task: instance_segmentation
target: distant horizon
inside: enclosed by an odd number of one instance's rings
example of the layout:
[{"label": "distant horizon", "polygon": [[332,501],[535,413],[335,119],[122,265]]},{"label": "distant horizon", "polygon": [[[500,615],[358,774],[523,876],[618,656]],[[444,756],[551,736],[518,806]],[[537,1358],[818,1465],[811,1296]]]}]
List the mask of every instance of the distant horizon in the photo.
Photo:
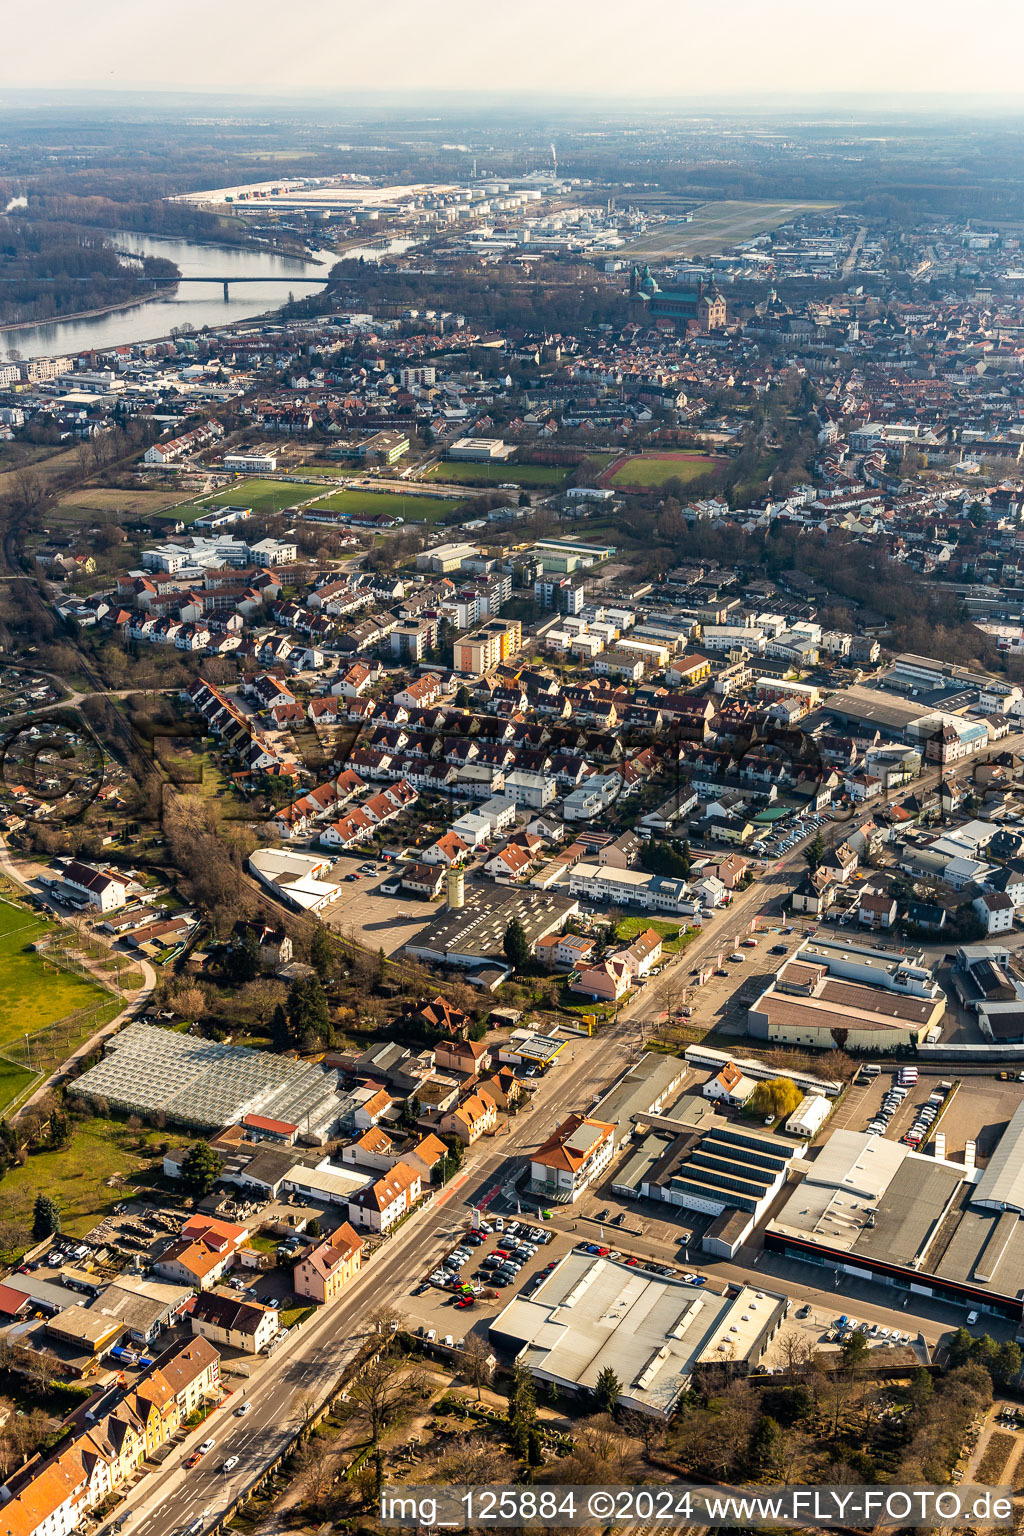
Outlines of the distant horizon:
[{"label": "distant horizon", "polygon": [[542,102],[547,106],[590,104],[597,110],[610,99],[617,103],[686,111],[688,102],[716,103],[746,110],[760,102],[788,117],[813,105],[827,115],[836,114],[844,105],[918,108],[929,101],[941,106],[951,102],[970,103],[990,109],[994,102],[1014,106],[1024,116],[1024,88],[999,92],[960,89],[866,90],[691,90],[681,94],[646,92],[635,88],[619,92],[517,87],[482,91],[469,87],[448,86],[401,88],[390,86],[328,89],[322,86],[313,88],[260,86],[241,89],[226,85],[199,83],[184,89],[167,84],[118,85],[104,82],[17,85],[0,80],[0,108],[8,97],[93,98],[108,97],[147,100],[154,95],[167,99],[218,98],[226,100],[258,102],[268,100],[297,104],[354,101],[389,101],[399,105],[417,102],[500,103],[503,111],[514,101]]},{"label": "distant horizon", "polygon": [[689,0],[669,9],[626,15],[608,0],[519,0],[514,9],[440,0],[428,8],[415,0],[391,0],[373,9],[345,0],[296,0],[285,15],[267,0],[179,0],[172,18],[147,17],[135,0],[98,0],[88,9],[70,0],[50,0],[44,18],[32,7],[7,8],[0,91],[106,91],[130,80],[132,91],[204,96],[226,92],[251,98],[317,100],[350,96],[353,74],[359,79],[358,91],[439,95],[468,89],[485,95],[628,101],[699,101],[757,97],[889,99],[1010,99],[1022,102],[1018,63],[1024,52],[1024,11],[1001,0],[975,0],[969,19],[953,0],[863,0],[855,19],[800,0],[721,0],[713,15]]}]

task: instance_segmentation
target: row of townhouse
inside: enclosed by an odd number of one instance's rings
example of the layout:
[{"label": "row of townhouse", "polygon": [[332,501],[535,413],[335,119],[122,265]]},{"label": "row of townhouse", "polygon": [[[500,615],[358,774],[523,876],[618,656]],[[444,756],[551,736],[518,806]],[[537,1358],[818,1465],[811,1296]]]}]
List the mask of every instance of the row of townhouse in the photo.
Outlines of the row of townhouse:
[{"label": "row of townhouse", "polygon": [[[179,649],[190,652],[207,651],[215,644],[213,633],[203,622],[184,622],[170,617],[156,618],[151,614],[139,613],[131,617],[125,628],[129,639],[156,645],[172,645]],[[238,635],[220,637],[216,642],[216,649],[221,653],[238,648],[241,642]]]},{"label": "row of townhouse", "polygon": [[367,840],[381,827],[394,819],[418,801],[418,795],[413,786],[404,779],[374,794],[320,832],[319,845],[328,848],[349,848]]},{"label": "row of townhouse", "polygon": [[197,1408],[220,1398],[220,1354],[205,1338],[195,1337],[185,1344],[169,1346],[130,1388],[119,1386],[98,1394],[76,1410],[65,1423],[65,1431],[57,1445],[33,1458],[0,1489],[0,1529],[4,1536],[65,1536],[86,1526],[94,1511],[130,1480],[145,1462],[164,1446]]},{"label": "row of townhouse", "polygon": [[143,457],[143,464],[159,467],[167,465],[182,457],[195,452],[208,443],[223,436],[225,430],[219,421],[213,419],[175,438],[158,442],[147,449]]},{"label": "row of townhouse", "polygon": [[316,787],[279,811],[274,818],[275,831],[282,837],[306,837],[314,827],[328,817],[334,815],[367,787],[365,782],[354,770],[346,769],[334,779]]},{"label": "row of townhouse", "polygon": [[180,695],[183,701],[193,707],[204,719],[209,729],[247,769],[254,772],[279,770],[287,765],[281,751],[259,728],[258,724],[218,688],[198,677]]}]

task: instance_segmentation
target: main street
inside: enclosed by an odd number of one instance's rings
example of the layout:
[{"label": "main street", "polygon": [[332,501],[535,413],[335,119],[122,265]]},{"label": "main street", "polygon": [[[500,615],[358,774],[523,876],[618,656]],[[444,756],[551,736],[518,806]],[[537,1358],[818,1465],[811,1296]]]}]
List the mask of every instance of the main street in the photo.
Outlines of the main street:
[{"label": "main street", "polygon": [[[132,1511],[132,1530],[143,1536],[169,1536],[201,1516],[208,1525],[283,1451],[308,1414],[309,1405],[324,1400],[365,1341],[368,1319],[374,1307],[412,1285],[435,1259],[445,1241],[466,1224],[472,1205],[508,1180],[518,1160],[543,1140],[558,1117],[575,1107],[584,1108],[596,1090],[628,1062],[636,1037],[635,1025],[623,1018],[590,1042],[584,1039],[568,1048],[569,1058],[543,1079],[529,1107],[509,1122],[508,1132],[469,1154],[461,1174],[385,1241],[341,1298],[288,1337],[268,1360],[253,1363],[251,1379],[224,1377],[237,1387],[225,1405],[175,1447],[172,1456],[138,1483],[118,1512]],[[217,1444],[191,1472],[182,1467],[185,1456],[211,1435]],[[252,1405],[244,1418],[236,1418],[233,1412],[244,1399]],[[218,1470],[232,1456],[239,1460],[228,1474]]]},{"label": "main street", "polygon": [[[289,1336],[267,1361],[253,1362],[251,1378],[225,1378],[238,1384],[224,1406],[176,1446],[161,1468],[142,1477],[118,1512],[131,1511],[138,1536],[171,1536],[199,1518],[207,1527],[284,1451],[313,1406],[323,1402],[364,1343],[373,1307],[401,1293],[422,1277],[443,1246],[466,1222],[473,1205],[507,1190],[521,1161],[569,1111],[588,1109],[596,1094],[636,1055],[644,1025],[657,1018],[682,985],[682,977],[743,929],[754,915],[778,916],[803,862],[801,843],[784,857],[771,862],[765,875],[735,897],[729,909],[716,915],[705,932],[677,957],[592,1040],[582,1037],[565,1048],[561,1062],[540,1081],[529,1107],[508,1122],[508,1131],[470,1151],[460,1175],[381,1246],[342,1297]],[[757,1265],[767,1281],[822,1309],[843,1310],[833,1289],[820,1284],[821,1276],[752,1248],[738,1264],[705,1264],[716,1280],[743,1279]],[[955,1322],[951,1312],[914,1296],[909,1310],[891,1307],[880,1287],[867,1285],[859,1311],[869,1319],[918,1330],[931,1342]],[[183,1459],[208,1436],[216,1445],[193,1470],[184,1470]],[[940,770],[928,770],[911,787],[922,790],[937,782]],[[1015,750],[1024,740],[1017,735],[989,750]],[[658,1253],[662,1245],[647,1238],[635,1251]],[[251,1405],[245,1417],[235,1417],[234,1411],[243,1399]],[[834,823],[838,839],[854,824]],[[238,1460],[228,1473],[219,1470],[230,1457]],[[561,1213],[556,1211],[556,1226],[566,1227]]]}]

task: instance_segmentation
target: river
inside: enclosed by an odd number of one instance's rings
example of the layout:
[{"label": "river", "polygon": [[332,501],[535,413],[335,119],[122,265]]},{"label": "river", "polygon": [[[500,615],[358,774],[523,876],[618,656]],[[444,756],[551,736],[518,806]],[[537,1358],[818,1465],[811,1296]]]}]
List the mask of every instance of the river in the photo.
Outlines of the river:
[{"label": "river", "polygon": [[[110,237],[120,248],[134,253],[165,257],[176,265],[183,276],[289,277],[295,279],[293,284],[246,282],[230,289],[226,301],[220,286],[183,285],[166,296],[159,296],[130,308],[84,318],[28,325],[0,332],[0,360],[10,348],[28,357],[72,354],[91,348],[100,349],[168,336],[173,327],[188,324],[198,330],[204,326],[215,327],[261,315],[286,303],[289,293],[298,299],[322,291],[322,284],[302,280],[312,273],[323,277],[340,257],[330,250],[314,251],[312,260],[274,254],[259,249],[195,244],[187,241],[121,233]],[[384,255],[409,249],[413,242],[392,239],[386,247],[363,246],[346,251],[345,256],[377,261]]]}]

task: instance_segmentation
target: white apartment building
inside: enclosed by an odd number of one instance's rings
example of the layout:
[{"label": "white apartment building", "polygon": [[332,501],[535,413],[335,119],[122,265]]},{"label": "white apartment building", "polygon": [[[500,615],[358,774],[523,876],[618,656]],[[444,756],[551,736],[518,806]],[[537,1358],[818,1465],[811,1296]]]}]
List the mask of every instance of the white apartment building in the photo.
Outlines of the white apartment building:
[{"label": "white apartment building", "polygon": [[663,911],[677,914],[692,907],[686,881],[657,876],[633,869],[617,869],[580,861],[569,873],[569,893],[594,902],[614,905],[629,904],[653,911]]}]

